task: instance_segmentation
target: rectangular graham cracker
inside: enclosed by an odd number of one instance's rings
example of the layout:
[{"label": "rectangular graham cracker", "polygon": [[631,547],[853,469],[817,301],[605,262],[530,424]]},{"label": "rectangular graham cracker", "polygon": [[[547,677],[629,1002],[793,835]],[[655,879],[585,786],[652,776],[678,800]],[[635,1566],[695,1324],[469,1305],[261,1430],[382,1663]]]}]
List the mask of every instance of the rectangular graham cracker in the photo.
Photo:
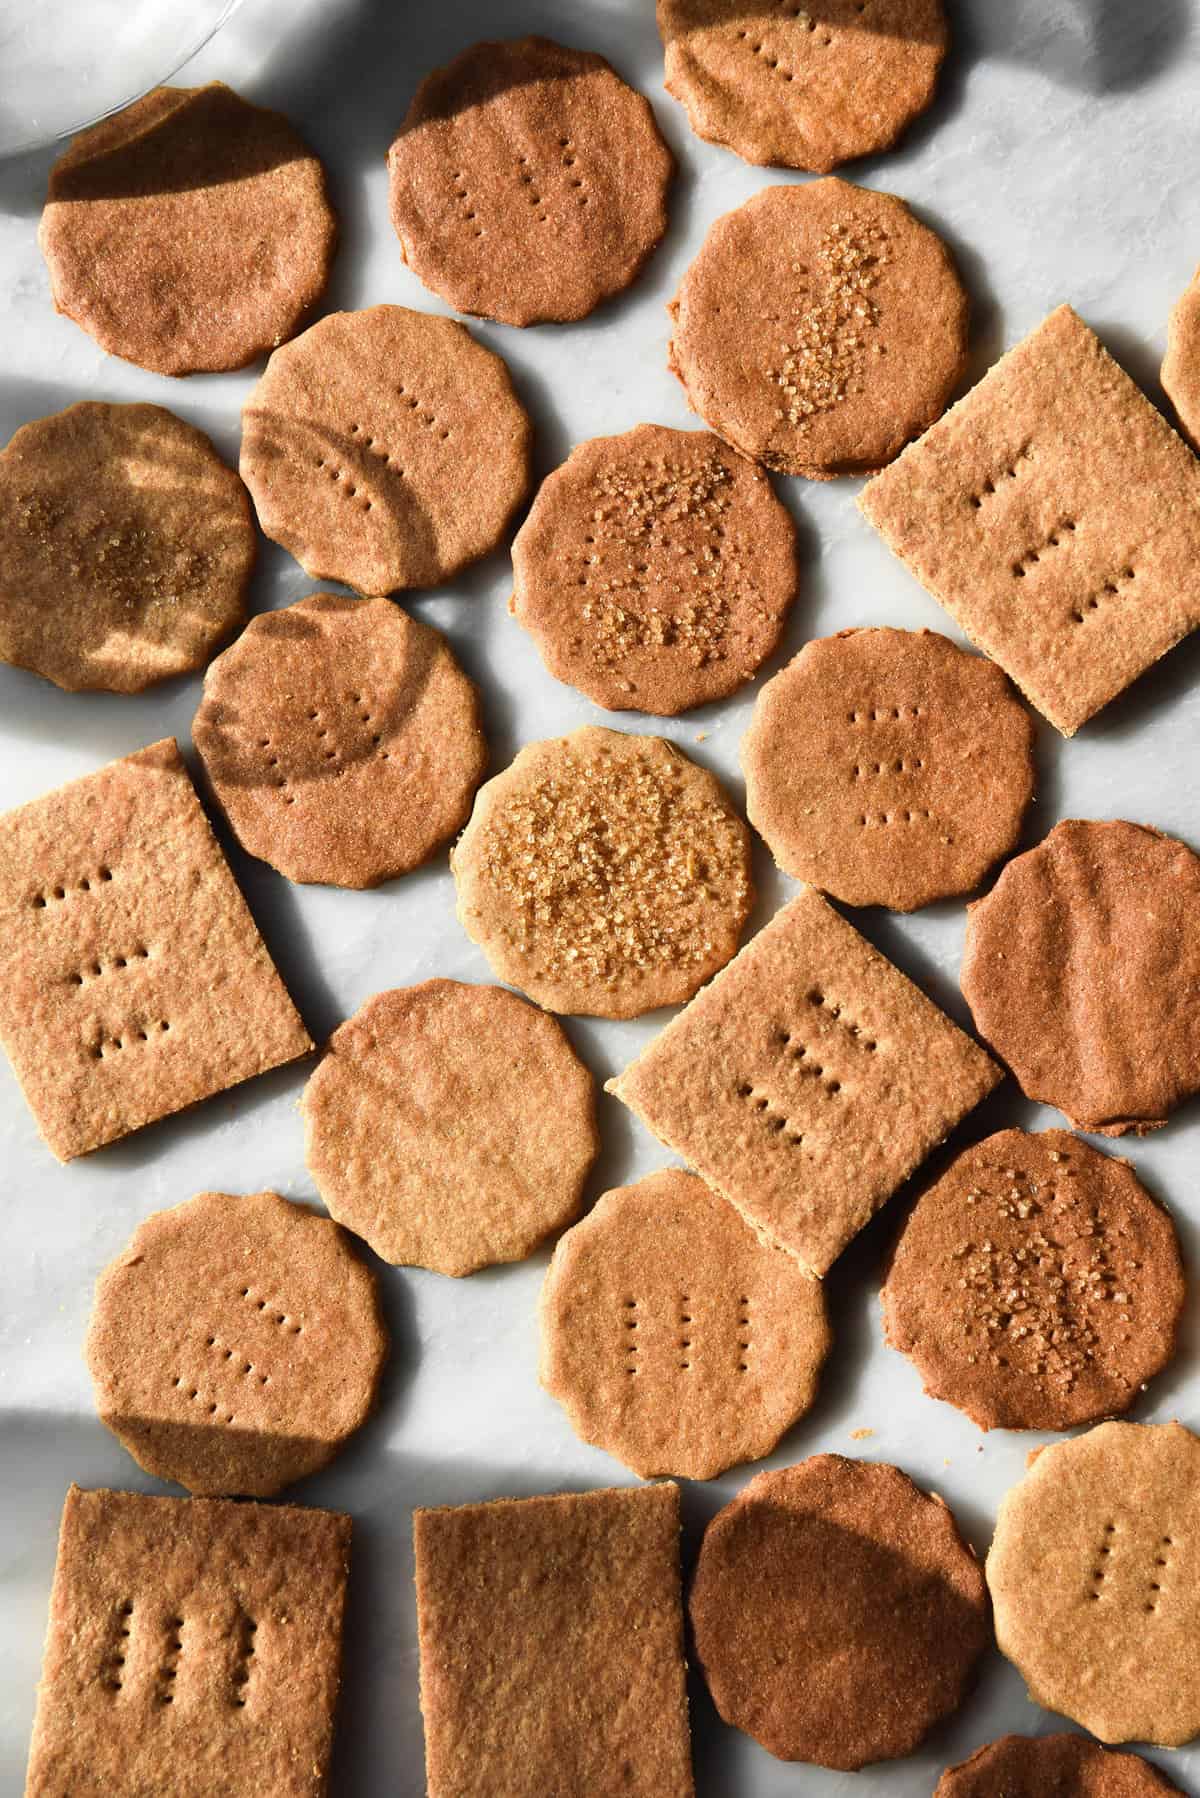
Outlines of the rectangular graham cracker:
[{"label": "rectangular graham cracker", "polygon": [[858,504],[889,546],[978,646],[994,659],[1059,731],[1068,737],[1200,623],[1200,463],[1069,306],[1062,306],[996,365],[976,387],[864,489]]},{"label": "rectangular graham cracker", "polygon": [[729,1201],[760,1236],[789,1252],[811,1272],[821,1276],[876,1211],[948,1133],[1003,1077],[993,1061],[811,888],[803,888],[608,1088]]},{"label": "rectangular graham cracker", "polygon": [[679,1490],[673,1483],[415,1511],[414,1531],[421,1679],[429,1798],[675,1798],[691,1798],[693,1787],[685,1683],[679,1543]]},{"label": "rectangular graham cracker", "polygon": [[0,1036],[43,1137],[59,1160],[67,1161],[254,1075],[303,1055],[313,1046],[273,964],[200,806],[175,741],[166,739],[0,817]]},{"label": "rectangular graham cracker", "polygon": [[25,1798],[111,1798],[120,1793],[163,1793],[175,1798],[211,1798],[214,1793],[254,1793],[275,1798],[316,1798],[325,1793],[339,1680],[341,1631],[351,1529],[350,1518],[326,1510],[203,1499],[180,1499],[71,1487],[64,1508]]}]

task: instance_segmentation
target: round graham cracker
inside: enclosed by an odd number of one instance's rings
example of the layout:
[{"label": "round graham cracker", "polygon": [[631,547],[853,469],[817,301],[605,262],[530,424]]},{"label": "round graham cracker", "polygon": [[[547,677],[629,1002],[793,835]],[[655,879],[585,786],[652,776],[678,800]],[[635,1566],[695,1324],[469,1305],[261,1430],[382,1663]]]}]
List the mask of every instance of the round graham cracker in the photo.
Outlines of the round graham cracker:
[{"label": "round graham cracker", "polygon": [[564,1406],[579,1437],[612,1453],[644,1479],[663,1474],[707,1480],[738,1463],[760,1459],[811,1406],[831,1339],[821,1286],[787,1254],[763,1245],[730,1205],[693,1174],[671,1168],[605,1194],[590,1214],[558,1242],[540,1301],[542,1385]]},{"label": "round graham cracker", "polygon": [[727,146],[749,162],[826,173],[845,161],[890,148],[908,124],[930,104],[949,37],[942,0],[823,0],[813,13],[797,0],[752,9],[742,0],[657,0],[658,25],[665,49],[667,90],[685,106],[692,129],[703,139]]},{"label": "round graham cracker", "polygon": [[240,468],[265,533],[290,551],[313,578],[340,580],[363,594],[384,595],[405,588],[436,585],[498,546],[528,489],[531,428],[504,362],[453,320],[380,304],[364,311],[330,314],[274,354],[244,406]]},{"label": "round graham cracker", "polygon": [[783,870],[851,905],[883,905],[902,913],[976,888],[989,868],[1015,846],[1034,787],[1034,723],[998,667],[934,633],[870,627],[812,641],[761,689],[740,753],[747,781],[747,814]]},{"label": "round graham cracker", "polygon": [[776,646],[799,582],[795,527],[762,471],[711,434],[642,424],[626,434],[583,442],[543,484],[513,546],[514,592],[509,610],[532,635],[550,672],[603,707],[669,715],[727,697],[748,680]]},{"label": "round graham cracker", "polygon": [[388,155],[391,217],[406,261],[425,285],[460,311],[516,325],[579,319],[632,282],[667,229],[666,197],[675,166],[647,101],[623,82],[603,57],[534,36],[517,40],[478,43],[424,79]]},{"label": "round graham cracker", "polygon": [[689,1602],[697,1655],[719,1714],[781,1760],[809,1762],[844,1771],[911,1753],[934,1725],[957,1707],[990,1636],[984,1576],[943,1501],[920,1490],[898,1468],[826,1454],[756,1477],[707,1525]]},{"label": "round graham cracker", "polygon": [[1065,820],[1034,848],[1008,863],[990,894],[970,906],[960,982],[979,1032],[1012,1070],[1027,1097],[1060,1109],[1077,1128],[1112,1136],[1158,1128],[1177,1105],[1200,1089],[1200,1015],[1194,995],[1200,992],[1200,859],[1182,843],[1150,828],[1123,821]]},{"label": "round graham cracker", "polygon": [[519,987],[550,1010],[625,1019],[688,998],[733,956],[753,899],[748,832],[715,776],[693,764],[666,740],[589,726],[564,737],[527,745],[508,768],[481,787],[468,825],[451,854],[460,920],[499,978]]},{"label": "round graham cracker", "polygon": [[674,328],[669,358],[693,410],[730,445],[770,468],[820,479],[877,471],[941,415],[966,366],[968,301],[945,244],[896,197],[830,178],[810,183],[769,187],[714,223],[669,308]]},{"label": "round graham cracker", "polygon": [[1061,1733],[1040,1737],[1008,1735],[978,1749],[969,1759],[945,1771],[936,1788],[933,1798],[1157,1798],[1180,1791],[1151,1764],[1138,1756],[1110,1751],[1079,1735]]},{"label": "round graham cracker", "polygon": [[520,1260],[578,1214],[585,1179],[598,1151],[594,1082],[555,1020],[503,989],[437,979],[376,995],[335,1032],[302,1097],[309,1167],[328,1210],[387,1261],[460,1277],[492,1264]]},{"label": "round graham cracker", "polygon": [[1143,1741],[1178,1747],[1200,1733],[1200,1660],[1194,1650],[1200,1628],[1200,1439],[1177,1423],[1150,1426],[1111,1421],[1075,1438],[1044,1448],[1002,1503],[986,1568],[1000,1649],[1020,1670],[1034,1703],[1069,1717],[1106,1743]]},{"label": "round graham cracker", "polygon": [[167,376],[241,368],[292,335],[325,288],[338,234],[321,165],[281,114],[250,104],[218,81],[195,89],[161,87],[77,136],[52,168],[40,235],[57,310],[70,316],[108,352]]},{"label": "round graham cracker", "polygon": [[213,790],[240,844],[293,880],[367,889],[419,866],[464,823],[487,760],[476,691],[437,630],[411,618],[391,601],[321,594],[257,617],[209,669],[192,733]]},{"label": "round graham cracker", "polygon": [[125,1250],[98,1279],[85,1351],[100,1417],[147,1473],[181,1484],[194,1494],[266,1497],[326,1465],[371,1411],[388,1346],[373,1276],[337,1225],[268,1191],[244,1197],[207,1191],[179,1206],[154,1213],[139,1226]]},{"label": "round graham cracker", "polygon": [[1200,446],[1200,270],[1175,305],[1169,320],[1167,348],[1161,371],[1162,386],[1173,406],[1182,432],[1194,449]]},{"label": "round graham cracker", "polygon": [[139,691],[158,681],[199,668],[245,618],[245,593],[256,554],[253,524],[245,490],[203,433],[156,405],[83,402],[20,428],[0,455],[0,659],[41,675],[66,690]]},{"label": "round graham cracker", "polygon": [[1131,1168],[1061,1130],[1032,1135],[1010,1128],[963,1152],[917,1202],[899,1237],[881,1299],[888,1343],[914,1360],[929,1393],[964,1410],[982,1428],[1063,1430],[1125,1411],[1172,1356],[1185,1287],[1178,1243],[1170,1215],[1148,1195]]}]

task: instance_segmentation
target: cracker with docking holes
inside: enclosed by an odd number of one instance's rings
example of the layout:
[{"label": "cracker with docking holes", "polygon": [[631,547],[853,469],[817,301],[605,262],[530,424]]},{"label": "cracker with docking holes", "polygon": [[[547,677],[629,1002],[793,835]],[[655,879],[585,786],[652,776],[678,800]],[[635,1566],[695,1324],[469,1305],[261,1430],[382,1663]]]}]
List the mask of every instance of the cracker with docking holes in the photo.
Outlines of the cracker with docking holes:
[{"label": "cracker with docking holes", "polygon": [[85,1349],[99,1415],[144,1470],[198,1494],[267,1497],[327,1464],[370,1413],[387,1351],[387,1338],[374,1277],[337,1224],[269,1191],[244,1197],[210,1191],[142,1221],[125,1250],[100,1274]]},{"label": "cracker with docking holes", "polygon": [[657,19],[665,50],[666,88],[684,105],[692,128],[701,138],[727,146],[749,162],[826,173],[846,161],[890,148],[909,123],[930,104],[949,36],[942,0],[785,0],[754,8],[739,0],[657,0]]},{"label": "cracker with docking holes", "polygon": [[688,1602],[696,1651],[716,1707],[725,1721],[745,1731],[776,1757],[848,1771],[911,1753],[934,1725],[958,1707],[990,1635],[984,1575],[944,1501],[921,1490],[897,1467],[822,1454],[788,1468],[760,1473],[707,1525]]},{"label": "cracker with docking holes", "polygon": [[203,814],[175,741],[165,739],[0,817],[0,911],[4,924],[0,962],[0,1037],[40,1130],[56,1157],[67,1161],[249,1078],[306,1054],[312,1046]]},{"label": "cracker with docking holes", "polygon": [[978,1749],[968,1760],[946,1770],[935,1789],[934,1798],[1049,1798],[1155,1798],[1180,1791],[1149,1762],[1136,1755],[1112,1752],[1078,1734],[1062,1733],[1039,1737],[1008,1735]]},{"label": "cracker with docking holes", "polygon": [[275,353],[244,405],[240,469],[265,534],[291,552],[312,578],[338,580],[369,596],[439,584],[499,545],[528,488],[531,428],[502,359],[477,341],[458,322],[390,304],[328,315]]},{"label": "cracker with docking holes", "polygon": [[882,628],[848,630],[810,643],[761,689],[739,754],[747,783],[747,813],[783,870],[851,905],[882,905],[904,912],[975,889],[993,864],[1015,847],[1034,786],[1034,723],[994,664],[966,653],[939,634]]},{"label": "cracker with docking holes", "polygon": [[258,616],[209,669],[192,733],[215,795],[239,843],[293,880],[356,888],[374,886],[422,864],[464,824],[487,760],[477,692],[437,630],[411,618],[391,601],[322,594]]},{"label": "cracker with docking holes", "polygon": [[429,1798],[517,1798],[517,1794],[586,1793],[589,1798],[693,1798],[679,1565],[680,1490],[669,1484],[417,1510],[413,1516],[420,1669]]},{"label": "cracker with docking holes", "polygon": [[388,156],[391,217],[405,260],[425,285],[460,311],[516,325],[580,319],[633,281],[667,230],[666,199],[675,164],[647,101],[622,80],[603,57],[537,37],[476,44],[422,81]]},{"label": "cracker with docking holes", "polygon": [[519,1260],[578,1214],[586,1177],[599,1149],[593,1080],[555,1019],[502,988],[438,979],[376,995],[335,1032],[302,1097],[309,1167],[327,1209],[385,1260],[461,1277],[491,1264]]},{"label": "cracker with docking holes", "polygon": [[1063,1430],[1125,1412],[1173,1354],[1185,1289],[1178,1240],[1169,1214],[1147,1192],[1127,1163],[1105,1156],[1080,1139],[1058,1129],[1034,1135],[1009,1128],[963,1151],[919,1200],[902,1227],[882,1295],[886,1339],[915,1363],[929,1393],[964,1410],[982,1428]]},{"label": "cracker with docking holes", "polygon": [[1023,1676],[1033,1702],[1071,1718],[1107,1744],[1141,1741],[1177,1748],[1200,1734],[1200,1664],[1194,1651],[1200,1619],[1200,1439],[1176,1422],[1156,1426],[1107,1421],[1083,1435],[1044,1448],[1002,1502],[986,1569],[993,1602],[997,1643]]},{"label": "cracker with docking holes", "polygon": [[1200,594],[1193,575],[1200,556],[1200,464],[1070,306],[1062,306],[993,368],[952,411],[861,493],[859,506],[896,555],[1061,733],[1070,736],[1200,623]]},{"label": "cracker with docking holes", "polygon": [[763,471],[708,432],[686,432],[642,424],[627,433],[583,442],[543,484],[513,545],[514,591],[509,610],[532,635],[550,673],[603,707],[670,715],[727,697],[750,678],[776,646],[798,584],[796,531]]},{"label": "cracker with docking holes", "polygon": [[608,1088],[732,1204],[755,1231],[818,1275],[824,1274],[859,1230],[948,1133],[1001,1079],[1000,1069],[927,998],[812,889],[805,889],[776,915]]},{"label": "cracker with docking holes", "polygon": [[969,303],[945,244],[897,198],[831,177],[807,184],[771,186],[714,222],[668,309],[674,325],[668,361],[683,385],[690,405],[713,431],[743,453],[773,469],[820,479],[875,472],[941,414],[965,369]]},{"label": "cracker with docking holes", "polygon": [[324,292],[338,233],[320,163],[281,114],[248,103],[222,83],[190,89],[161,87],[79,134],[53,165],[40,233],[57,310],[70,316],[108,352],[158,373],[173,375],[241,368],[291,336]]},{"label": "cracker with docking holes", "polygon": [[351,1533],[351,1518],[326,1510],[207,1499],[182,1499],[70,1487],[63,1514],[25,1798],[113,1798],[114,1794],[170,1793],[172,1798],[213,1798],[214,1793],[270,1792],[272,1798],[322,1798],[326,1791],[340,1673],[342,1622]]},{"label": "cracker with docking holes", "polygon": [[1121,820],[1064,820],[1036,847],[1010,861],[989,894],[970,905],[960,981],[978,1030],[1012,1070],[1028,1098],[1057,1107],[1079,1128],[1107,1135],[1143,1134],[1164,1124],[1169,1113],[1200,1088],[1200,860],[1186,845],[1159,832]]},{"label": "cracker with docking holes", "polygon": [[156,405],[83,402],[20,428],[0,455],[0,659],[42,675],[62,688],[135,692],[162,680],[200,667],[245,618],[245,595],[255,556],[254,530],[246,490],[203,433]]},{"label": "cracker with docking holes", "polygon": [[458,891],[458,916],[497,974],[552,1011],[624,1018],[687,999],[732,956],[753,900],[748,831],[715,776],[691,762],[667,740],[587,726],[566,737],[526,745],[508,768],[481,787],[470,822],[450,855]]},{"label": "cracker with docking holes", "polygon": [[559,1242],[543,1286],[540,1304],[542,1385],[564,1406],[579,1437],[615,1455],[644,1479],[663,1474],[708,1480],[733,1465],[764,1457],[812,1404],[831,1340],[822,1289],[791,1257],[761,1243],[730,1205],[693,1174],[672,1168],[606,1194]]}]

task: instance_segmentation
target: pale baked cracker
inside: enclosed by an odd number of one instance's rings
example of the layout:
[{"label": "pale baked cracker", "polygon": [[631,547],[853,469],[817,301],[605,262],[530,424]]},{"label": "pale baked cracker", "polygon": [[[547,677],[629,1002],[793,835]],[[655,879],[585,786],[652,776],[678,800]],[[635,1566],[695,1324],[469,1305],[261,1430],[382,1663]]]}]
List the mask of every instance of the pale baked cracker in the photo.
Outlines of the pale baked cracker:
[{"label": "pale baked cracker", "polygon": [[999,362],[971,392],[862,492],[858,504],[888,544],[979,647],[992,656],[1057,729],[1068,737],[1200,623],[1200,465],[1071,307],[1063,305]]},{"label": "pale baked cracker", "polygon": [[373,1274],[351,1249],[349,1237],[334,1222],[268,1191],[242,1196],[208,1191],[142,1221],[127,1247],[99,1276],[85,1348],[99,1416],[146,1471],[203,1495],[267,1497],[328,1463],[370,1412],[389,1343]]},{"label": "pale baked cracker", "polygon": [[1026,1475],[1003,1499],[987,1564],[998,1645],[1025,1678],[1033,1702],[1068,1716],[1105,1742],[1145,1741],[1174,1748],[1200,1734],[1200,1661],[1194,1649],[1200,1632],[1200,1439],[1179,1424],[1151,1425],[1111,1422],[1041,1450]]},{"label": "pale baked cracker", "polygon": [[181,1499],[70,1487],[63,1514],[25,1798],[114,1798],[115,1793],[197,1798],[260,1792],[274,1798],[321,1798],[325,1794],[339,1680],[342,1621],[351,1532],[351,1518],[325,1510],[203,1499]]},{"label": "pale baked cracker", "polygon": [[0,817],[0,1036],[42,1134],[57,1158],[67,1161],[250,1077],[305,1054],[312,1046],[206,821],[175,741],[167,738]]},{"label": "pale baked cracker", "polygon": [[251,493],[262,530],[296,557],[311,577],[341,581],[366,595],[385,595],[403,588],[436,585],[498,546],[529,486],[531,426],[502,359],[455,321],[388,304],[328,315],[274,354],[244,405],[240,473]]},{"label": "pale baked cracker", "polygon": [[1078,1734],[1064,1733],[1038,1737],[1007,1735],[978,1749],[970,1758],[944,1771],[932,1798],[1057,1798],[1162,1798],[1163,1794],[1180,1792],[1152,1764],[1135,1755],[1112,1752]]},{"label": "pale baked cracker", "polygon": [[618,436],[586,440],[545,480],[513,544],[514,590],[509,610],[533,637],[549,672],[601,706],[667,715],[727,697],[749,679],[776,647],[799,581],[795,526],[763,471],[708,432],[685,432],[646,423]]},{"label": "pale baked cracker", "polygon": [[1167,349],[1161,368],[1161,384],[1174,409],[1182,434],[1195,449],[1200,442],[1200,270],[1172,309],[1168,325]]},{"label": "pale baked cracker", "polygon": [[19,428],[0,456],[0,659],[32,670],[69,691],[94,688],[130,693],[200,666],[245,619],[245,593],[257,550],[247,491],[202,432],[157,405],[83,402]]},{"label": "pale baked cracker", "polygon": [[728,1200],[757,1232],[817,1274],[824,1274],[856,1233],[959,1121],[1003,1076],[992,1060],[810,887],[785,906],[619,1077],[606,1086]]},{"label": "pale baked cracker", "polygon": [[478,695],[441,634],[386,599],[364,600],[323,593],[259,615],[209,669],[191,733],[218,801],[240,844],[294,880],[363,889],[412,870],[464,824],[487,758]]},{"label": "pale baked cracker", "polygon": [[747,7],[746,0],[657,0],[658,27],[665,46],[666,89],[684,104],[692,129],[703,139],[726,145],[748,161],[825,173],[847,160],[889,148],[913,118],[929,104],[949,38],[942,0],[768,0],[767,4]]},{"label": "pale baked cracker", "polygon": [[578,1214],[585,1179],[599,1149],[593,1080],[555,1019],[504,989],[438,979],[376,995],[335,1032],[302,1097],[308,1165],[327,1209],[387,1261],[461,1277],[487,1265],[521,1259]]},{"label": "pale baked cracker", "polygon": [[672,1168],[604,1194],[591,1213],[559,1240],[540,1299],[541,1382],[564,1406],[579,1437],[614,1454],[643,1478],[665,1473],[696,1479],[711,1479],[728,1467],[765,1456],[812,1404],[831,1339],[821,1286],[790,1257],[761,1243],[728,1204],[693,1174]]},{"label": "pale baked cracker", "polygon": [[320,163],[281,114],[250,104],[220,82],[192,89],[161,87],[76,136],[52,168],[39,239],[50,271],[55,304],[110,353],[167,376],[242,367],[290,336],[324,291],[338,234]]},{"label": "pale baked cracker", "polygon": [[693,1787],[685,1687],[679,1559],[679,1489],[668,1484],[414,1511],[413,1519],[421,1685],[429,1798],[531,1798],[531,1794],[587,1794],[587,1798],[691,1798]]},{"label": "pale baked cracker", "polygon": [[666,195],[676,166],[646,99],[626,84],[602,56],[537,37],[475,44],[422,81],[388,156],[391,219],[406,261],[423,282],[458,310],[515,325],[580,319],[633,281],[667,229]]}]

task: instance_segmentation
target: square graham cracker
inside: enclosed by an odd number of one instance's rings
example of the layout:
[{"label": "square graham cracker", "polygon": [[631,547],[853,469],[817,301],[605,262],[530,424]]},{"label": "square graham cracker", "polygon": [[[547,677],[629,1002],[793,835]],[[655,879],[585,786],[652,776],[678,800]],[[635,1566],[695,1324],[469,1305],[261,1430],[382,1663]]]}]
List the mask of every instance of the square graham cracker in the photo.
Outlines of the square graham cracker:
[{"label": "square graham cracker", "polygon": [[63,1162],[307,1052],[312,1046],[206,820],[175,741],[166,739],[0,817],[0,1036],[45,1141]]},{"label": "square graham cracker", "polygon": [[979,647],[998,663],[1056,728],[1068,737],[1200,623],[1200,463],[1070,307],[1062,306],[996,365],[974,389],[864,489],[858,505],[895,553]]},{"label": "square graham cracker", "polygon": [[339,1680],[342,1621],[351,1529],[349,1517],[316,1509],[203,1499],[180,1499],[71,1487],[64,1508],[25,1798],[99,1798],[170,1793],[171,1798],[214,1798],[214,1794],[259,1793],[276,1798],[316,1798],[325,1793]]},{"label": "square graham cracker", "polygon": [[683,1647],[678,1486],[666,1484],[484,1503],[414,1512],[417,1610],[429,1798],[547,1798],[586,1793],[589,1798],[693,1798]]},{"label": "square graham cracker", "polygon": [[996,1064],[812,888],[802,888],[608,1088],[731,1203],[761,1238],[790,1253],[813,1274],[822,1275],[868,1220],[947,1134],[1003,1077]]}]

